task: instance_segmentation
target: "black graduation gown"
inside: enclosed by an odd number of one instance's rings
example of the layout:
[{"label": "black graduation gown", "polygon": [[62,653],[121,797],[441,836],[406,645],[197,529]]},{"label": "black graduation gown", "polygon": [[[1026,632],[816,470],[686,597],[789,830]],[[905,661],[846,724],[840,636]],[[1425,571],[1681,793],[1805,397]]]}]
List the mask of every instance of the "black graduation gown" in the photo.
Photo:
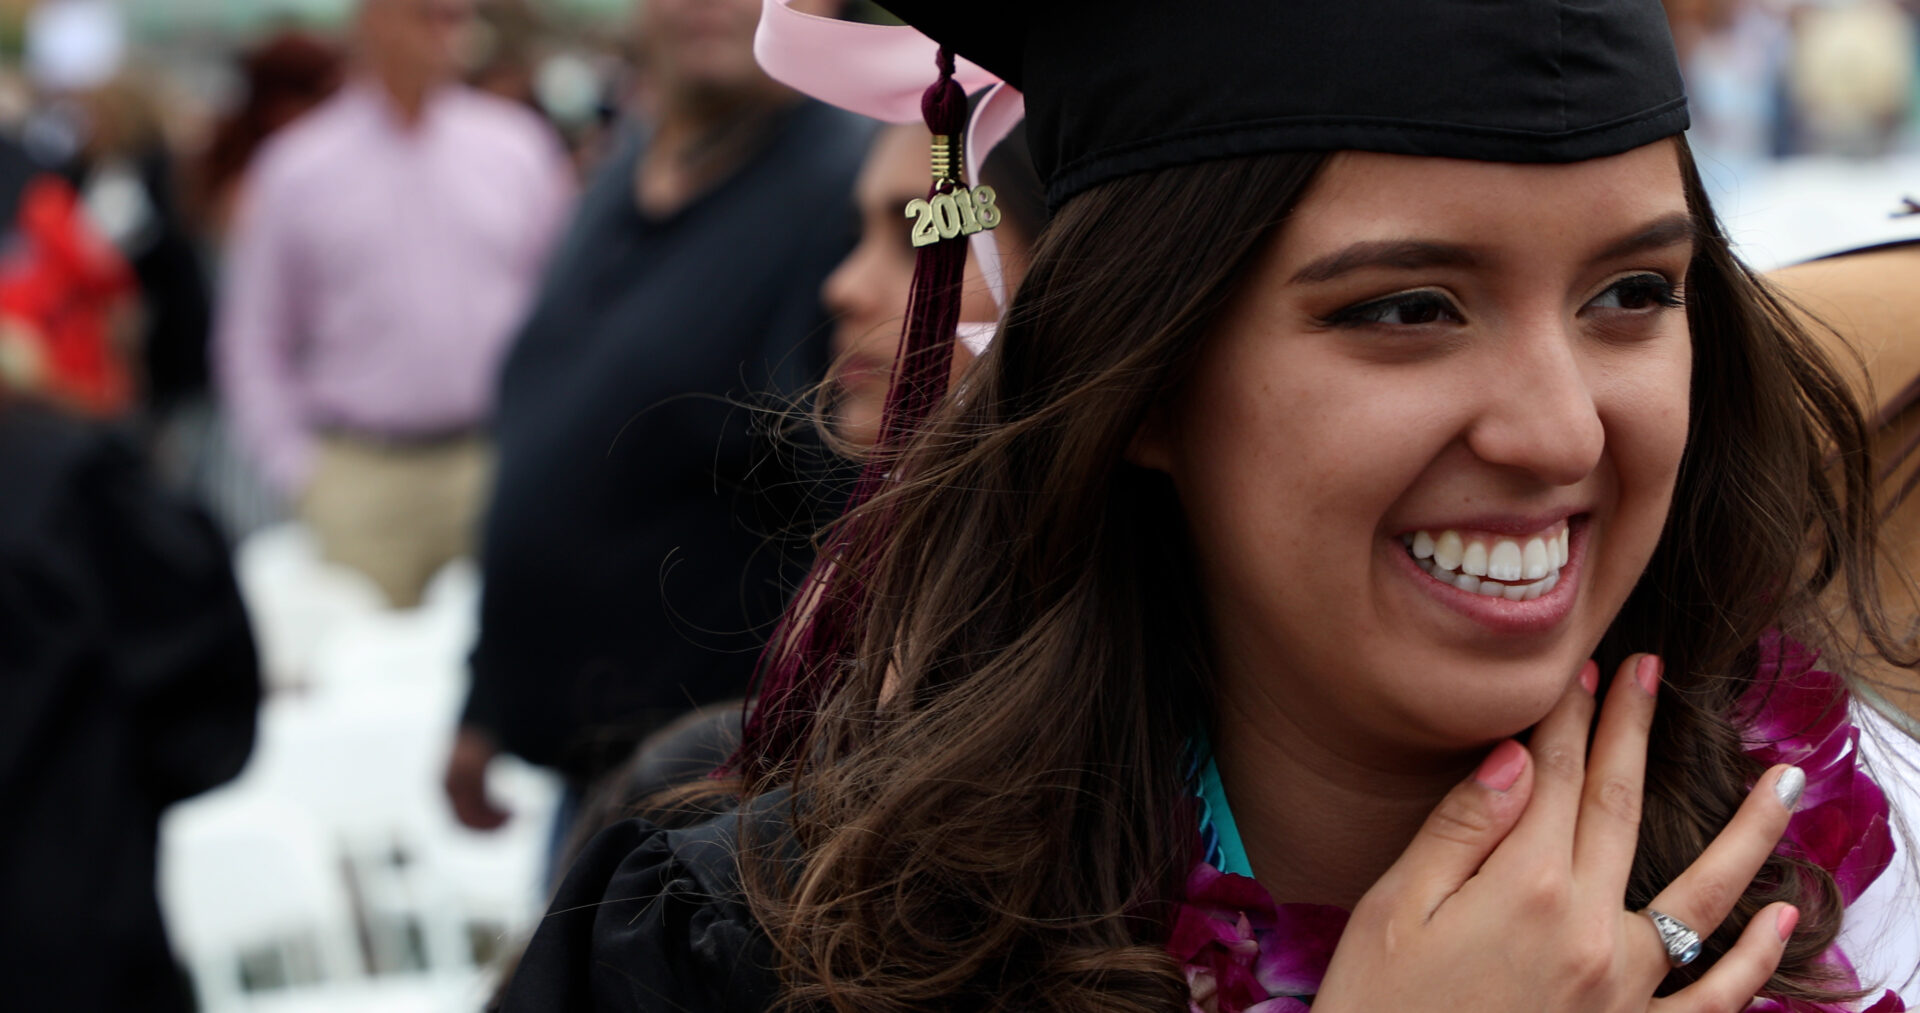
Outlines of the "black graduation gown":
[{"label": "black graduation gown", "polygon": [[254,647],[223,543],[205,517],[157,490],[131,446],[113,433],[20,402],[0,403],[0,1007],[24,1010],[172,1011],[191,1008],[163,931],[155,887],[158,820],[166,805],[228,780],[240,770],[252,747],[260,688]]},{"label": "black graduation gown", "polygon": [[[779,993],[772,946],[742,897],[736,852],[743,816],[737,809],[683,829],[668,829],[636,818],[614,825],[595,837],[572,866],[507,988],[502,1006],[507,1013],[673,1011],[708,1013],[761,1013],[773,1007]],[[744,824],[750,840],[787,848],[783,819],[788,796],[782,791],[752,802]]]}]

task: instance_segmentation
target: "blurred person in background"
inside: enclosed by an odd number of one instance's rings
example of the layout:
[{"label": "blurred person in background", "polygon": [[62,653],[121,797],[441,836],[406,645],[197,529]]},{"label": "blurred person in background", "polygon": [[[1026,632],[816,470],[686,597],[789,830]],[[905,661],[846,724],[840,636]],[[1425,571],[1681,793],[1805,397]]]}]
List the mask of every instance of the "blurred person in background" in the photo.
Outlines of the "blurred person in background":
[{"label": "blurred person in background", "polygon": [[129,336],[137,302],[136,277],[124,258],[95,228],[76,191],[65,179],[44,169],[13,141],[0,137],[0,229],[7,237],[0,245],[0,384],[95,419],[126,419],[132,407],[133,383]]},{"label": "blurred person in background", "polygon": [[1786,80],[1800,152],[1862,159],[1883,157],[1890,151],[1913,106],[1916,34],[1911,13],[1893,0],[1852,0],[1842,4],[1805,4],[1793,12],[1794,39]]},{"label": "blurred person in background", "polygon": [[1688,133],[1689,142],[1714,174],[1729,173],[1735,175],[1761,171],[1786,141],[1786,98],[1782,83],[1793,42],[1783,4],[1770,0],[1667,0],[1666,8],[1686,80],[1692,124]]},{"label": "blurred person in background", "polygon": [[593,183],[504,370],[497,427],[500,467],[483,540],[484,596],[470,692],[447,771],[446,788],[459,818],[471,827],[494,828],[508,817],[486,797],[486,766],[499,748],[563,773],[569,788],[555,834],[561,840],[587,784],[626,759],[642,739],[694,705],[741,696],[761,642],[810,554],[802,539],[769,536],[809,532],[820,492],[790,439],[767,433],[743,402],[770,395],[789,403],[822,379],[828,352],[819,285],[854,240],[849,192],[872,131],[869,122],[799,97],[765,77],[751,55],[758,0],[650,0],[639,23],[655,120],[625,138]]},{"label": "blurred person in background", "polygon": [[325,556],[371,576],[395,607],[411,607],[442,564],[467,553],[491,458],[485,438],[499,358],[527,305],[572,195],[571,171],[552,131],[527,109],[457,84],[474,12],[472,0],[361,0],[354,22],[355,58],[351,79],[338,95],[269,142],[258,158],[231,239],[217,334],[220,381],[244,447],[318,537]]},{"label": "blurred person in background", "polygon": [[[236,208],[247,190],[254,159],[267,140],[322,103],[338,89],[343,72],[344,55],[330,42],[302,32],[287,32],[271,37],[240,55],[239,66],[243,81],[240,101],[213,125],[208,141],[189,164],[186,197],[204,259],[217,277]],[[214,404],[211,394],[191,401],[192,408],[176,413],[175,424],[161,428],[160,458],[212,511],[234,541],[284,518],[284,505],[236,445],[231,419]]]},{"label": "blurred person in background", "polygon": [[[926,192],[930,134],[922,124],[891,125],[877,133],[855,184],[854,197],[860,223],[859,240],[824,281],[820,298],[833,317],[832,356],[820,419],[840,453],[857,458],[874,444],[907,309],[914,267],[914,251],[900,225],[900,209]],[[669,790],[702,779],[721,766],[740,744],[741,702],[736,700],[699,707],[648,737],[623,766],[619,777],[606,782],[587,799],[569,843],[568,860],[596,831],[644,810],[650,819],[680,821],[707,811],[701,799],[665,796]],[[994,188],[1003,219],[990,236],[998,252],[1005,291],[1010,294],[1024,275],[1032,244],[1047,219],[1044,189],[1033,167],[1023,124],[992,149],[981,167],[981,182]],[[999,311],[980,260],[969,251],[960,320],[962,330],[996,327]],[[971,364],[975,355],[963,342],[955,342],[955,377]]]},{"label": "blurred person in background", "polygon": [[273,36],[242,55],[240,67],[244,83],[242,100],[218,122],[207,145],[198,158],[191,189],[203,232],[218,245],[227,236],[235,208],[245,190],[254,159],[267,140],[331,97],[338,88],[343,72],[343,55],[328,41],[304,32],[292,31]]},{"label": "blurred person in background", "polygon": [[467,77],[467,82],[475,88],[546,114],[537,94],[537,74],[543,20],[528,0],[493,0],[480,8],[482,23],[478,56]]},{"label": "blurred person in background", "polygon": [[209,286],[191,229],[178,199],[174,154],[161,128],[153,81],[130,63],[125,17],[120,6],[106,0],[52,0],[35,6],[25,22],[26,70],[40,98],[21,135],[29,152],[39,163],[61,173],[78,193],[92,226],[119,250],[137,278],[140,314],[119,320],[138,367],[133,392],[161,445],[163,469],[177,482],[185,480],[210,417],[207,351],[211,312]]},{"label": "blurred person in background", "polygon": [[[204,515],[157,487],[122,428],[80,416],[87,407],[49,377],[68,367],[55,355],[37,369],[0,369],[0,660],[0,979],[0,995],[9,1010],[185,1012],[194,1004],[169,951],[155,889],[158,822],[166,806],[235,777],[252,748],[260,688],[253,643],[223,543]],[[17,146],[0,144],[0,213],[27,224],[39,192],[74,201],[64,184],[43,174]],[[66,246],[95,247],[106,275],[119,257],[104,241],[76,235]],[[10,262],[41,244],[6,227]],[[69,285],[65,313],[85,310],[89,296]],[[27,324],[11,316],[4,325],[10,345]],[[96,310],[112,304],[113,292],[94,293]]]},{"label": "blurred person in background", "polygon": [[[921,123],[890,126],[878,135],[857,182],[855,197],[861,224],[860,241],[825,281],[821,297],[835,318],[832,342],[833,360],[827,392],[827,420],[845,452],[856,454],[876,441],[905,315],[915,264],[915,250],[900,227],[900,209],[927,191],[929,132]],[[1009,294],[1024,275],[1031,245],[1046,221],[1045,193],[1034,171],[1022,123],[989,153],[981,167],[982,182],[995,188],[1003,221],[990,235],[1000,254],[1002,280]],[[1000,316],[978,258],[969,255],[961,314],[962,328],[989,326]],[[964,342],[955,342],[956,377],[974,357]]]},{"label": "blurred person in background", "polygon": [[160,128],[149,81],[126,69],[76,95],[83,117],[78,149],[60,168],[78,190],[93,222],[130,263],[138,280],[143,321],[136,341],[143,369],[142,398],[147,419],[164,427],[182,410],[203,414],[210,397],[208,346],[212,312],[210,288],[193,229],[181,207],[174,155]]},{"label": "blurred person in background", "polygon": [[194,1008],[170,953],[155,892],[158,824],[165,807],[234,778],[251,752],[260,688],[252,641],[221,536],[201,513],[165,492],[147,472],[136,447],[114,431],[0,390],[0,466],[8,490],[0,499],[0,814],[0,990],[11,1010],[182,1011]]}]

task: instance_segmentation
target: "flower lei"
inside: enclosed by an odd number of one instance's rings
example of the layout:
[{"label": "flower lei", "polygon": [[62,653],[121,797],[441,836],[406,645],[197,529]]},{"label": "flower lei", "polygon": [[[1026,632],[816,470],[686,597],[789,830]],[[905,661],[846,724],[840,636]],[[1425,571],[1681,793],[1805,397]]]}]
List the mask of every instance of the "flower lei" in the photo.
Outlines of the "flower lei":
[{"label": "flower lei", "polygon": [[[1859,734],[1850,717],[1844,684],[1836,674],[1815,668],[1816,652],[1775,632],[1762,638],[1759,670],[1753,686],[1735,706],[1747,755],[1765,764],[1793,763],[1804,769],[1808,784],[1776,852],[1796,855],[1830,870],[1849,906],[1887,867],[1895,854],[1884,793],[1854,762]],[[1255,879],[1224,872],[1204,858],[1191,870],[1167,947],[1182,964],[1189,986],[1191,1013],[1305,1013],[1320,985],[1350,914],[1340,907],[1277,903]],[[1760,1013],[1844,1013],[1850,1007],[1762,996],[1747,1008]],[[1836,945],[1822,958],[1844,984],[1859,987],[1858,976]],[[1904,1013],[1906,1006],[1890,989],[1859,1013]]]}]

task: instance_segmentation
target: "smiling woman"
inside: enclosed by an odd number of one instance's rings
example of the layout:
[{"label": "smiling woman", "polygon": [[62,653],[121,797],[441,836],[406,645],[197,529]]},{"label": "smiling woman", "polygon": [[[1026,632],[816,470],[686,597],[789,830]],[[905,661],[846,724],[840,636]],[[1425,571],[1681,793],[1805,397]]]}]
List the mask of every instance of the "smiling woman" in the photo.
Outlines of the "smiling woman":
[{"label": "smiling woman", "polygon": [[[1156,410],[1133,445],[1132,460],[1171,478],[1206,593],[1221,722],[1284,720],[1290,742],[1326,737],[1354,756],[1407,755],[1425,765],[1436,753],[1480,746],[1529,725],[1553,705],[1638,581],[1663,529],[1687,435],[1692,342],[1679,298],[1695,249],[1675,146],[1659,142],[1620,155],[1567,165],[1523,166],[1352,152],[1330,160],[1226,306],[1170,403]],[[1229,789],[1275,759],[1235,755],[1247,736],[1227,734],[1219,743]],[[1406,543],[1424,531],[1433,543],[1427,569]],[[1568,551],[1555,565],[1547,540]]]},{"label": "smiling woman", "polygon": [[[1315,1008],[1405,1010],[1472,985],[1487,1008],[1629,1009],[1566,960],[1604,942],[1620,952],[1600,978],[1649,993],[1668,969],[1648,920],[1624,910],[1654,904],[1705,934],[1702,988],[1673,1009],[1715,1009],[1707,995],[1844,995],[1820,962],[1843,921],[1831,874],[1775,841],[1787,823],[1795,775],[1746,756],[1735,716],[1767,629],[1820,638],[1812,583],[1794,577],[1805,531],[1830,539],[1851,567],[1869,531],[1828,494],[1819,447],[1859,445],[1859,418],[1807,340],[1727,252],[1677,140],[1571,165],[1525,166],[1364,153],[1223,160],[1110,182],[1068,202],[1049,226],[995,346],[903,465],[913,477],[868,508],[889,513],[862,639],[792,779],[806,801],[794,828],[809,860],[790,888],[748,863],[756,916],[793,955],[791,994],[858,1010],[1046,989],[1050,1008],[1160,1009],[1193,986],[1194,971],[1155,966],[1152,928],[1187,877],[1195,742],[1208,741],[1198,785],[1253,877],[1277,900],[1355,908]],[[1454,904],[1453,943],[1419,959],[1370,947],[1367,933],[1432,905],[1434,890]],[[1528,545],[1565,527],[1566,554],[1552,592],[1517,602],[1460,588],[1460,579],[1525,582]],[[1483,849],[1442,860],[1421,841],[1495,832]],[[1354,242],[1423,250],[1420,264],[1351,257]],[[1443,586],[1408,549],[1422,530],[1434,540],[1433,566],[1468,571]],[[1747,883],[1742,895],[1687,896],[1701,880]],[[1531,729],[1529,760],[1487,746]],[[1521,953],[1538,973],[1482,981]],[[1348,262],[1319,281],[1299,277],[1329,255]],[[1540,991],[1578,981],[1564,1002],[1539,1002]],[[1003,954],[1032,950],[1013,980]],[[1538,876],[1564,876],[1537,904]],[[1618,668],[1601,709],[1592,690]]]},{"label": "smiling woman", "polygon": [[[941,6],[898,2],[908,20],[1026,88],[1033,151],[1056,206],[993,344],[886,471],[880,492],[844,522],[804,601],[852,614],[851,641],[818,639],[805,621],[775,641],[768,667],[801,672],[799,687],[755,704],[802,737],[750,736],[740,761],[744,814],[681,833],[628,823],[587,850],[528,955],[515,998],[643,1009],[666,998],[694,1008],[1301,1011],[1840,1011],[1864,995],[1879,1012],[1903,1007],[1841,957],[1869,940],[1870,885],[1900,879],[1884,796],[1862,767],[1852,717],[1896,737],[1811,660],[1837,641],[1822,592],[1841,587],[1843,617],[1897,655],[1876,605],[1871,477],[1861,413],[1803,328],[1730,253],[1687,150],[1673,59],[1657,3],[1465,3],[1224,3],[1185,17],[1154,3],[1107,4],[1097,23],[1031,10],[1011,41]],[[1907,973],[1920,953],[1881,949],[1872,967]],[[1311,37],[1296,66],[1271,61],[1273,45]]]}]

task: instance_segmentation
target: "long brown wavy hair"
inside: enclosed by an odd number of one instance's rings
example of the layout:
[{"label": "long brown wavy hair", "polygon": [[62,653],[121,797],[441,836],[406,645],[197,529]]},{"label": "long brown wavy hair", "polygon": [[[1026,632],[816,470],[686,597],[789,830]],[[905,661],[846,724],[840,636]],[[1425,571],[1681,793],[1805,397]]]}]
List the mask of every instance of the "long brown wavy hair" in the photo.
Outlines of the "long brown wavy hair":
[{"label": "long brown wavy hair", "polygon": [[[793,785],[798,863],[742,857],[748,897],[779,952],[788,1003],[797,1008],[863,1011],[988,1009],[1160,1012],[1187,1008],[1187,984],[1161,945],[1195,847],[1188,742],[1211,724],[1212,680],[1203,604],[1180,510],[1166,478],[1126,462],[1126,446],[1152,410],[1179,391],[1218,316],[1329,157],[1315,152],[1223,160],[1115,180],[1074,197],[1047,226],[996,342],[893,468],[898,481],[842,524],[879,565],[829,570],[822,594],[863,597],[867,616],[857,649],[837,672],[801,761],[759,773],[750,791]],[[1641,840],[1625,904],[1639,908],[1696,858],[1732,815],[1760,770],[1741,751],[1732,706],[1752,680],[1761,633],[1776,627],[1817,646],[1837,642],[1820,596],[1842,596],[1852,625],[1881,653],[1908,663],[1879,610],[1867,428],[1841,377],[1782,303],[1730,253],[1683,140],[1674,140],[1699,241],[1685,287],[1694,349],[1690,434],[1669,521],[1647,570],[1595,653],[1605,673],[1633,651],[1657,651],[1668,667],[1651,743]],[[1819,867],[1775,855],[1687,975],[1709,967],[1764,904],[1790,899],[1804,914],[1768,991],[1829,1000],[1844,995],[1816,962],[1838,932],[1842,901],[1831,876]]]}]

